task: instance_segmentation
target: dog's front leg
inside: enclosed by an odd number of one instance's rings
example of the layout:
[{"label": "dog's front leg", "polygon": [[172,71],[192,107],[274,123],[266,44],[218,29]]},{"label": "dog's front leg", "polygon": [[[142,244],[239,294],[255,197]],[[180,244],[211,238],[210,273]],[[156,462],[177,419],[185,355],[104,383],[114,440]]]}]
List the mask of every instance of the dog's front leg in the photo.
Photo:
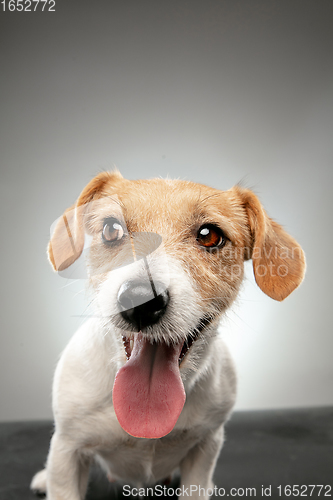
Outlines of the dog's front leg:
[{"label": "dog's front leg", "polygon": [[212,480],[216,462],[223,443],[224,433],[223,424],[218,430],[210,434],[202,441],[189,451],[188,455],[183,460],[180,465],[181,479],[181,494],[179,498],[185,498],[190,495],[192,499],[208,500],[213,491],[210,491],[214,486]]},{"label": "dog's front leg", "polygon": [[89,459],[81,455],[75,447],[74,443],[70,441],[68,437],[59,436],[56,432],[53,436],[51,442],[50,450],[47,461],[47,500],[83,500],[86,492],[89,473]]}]

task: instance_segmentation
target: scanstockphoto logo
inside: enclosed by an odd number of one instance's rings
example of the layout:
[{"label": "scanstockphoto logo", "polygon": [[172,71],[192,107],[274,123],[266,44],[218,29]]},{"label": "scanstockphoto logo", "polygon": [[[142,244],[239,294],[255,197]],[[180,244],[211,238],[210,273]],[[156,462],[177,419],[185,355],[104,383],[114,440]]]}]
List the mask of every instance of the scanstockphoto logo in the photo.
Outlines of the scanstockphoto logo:
[{"label": "scanstockphoto logo", "polygon": [[183,486],[175,488],[164,486],[166,485],[156,485],[152,487],[145,487],[138,488],[127,485],[123,485],[123,496],[126,497],[138,498],[149,497],[185,497],[196,497],[209,498],[213,496],[218,497],[237,497],[241,496],[250,497],[255,497],[257,493],[256,488],[232,488],[229,490],[224,489],[226,488],[216,486],[207,488],[197,485],[191,485],[188,487]]},{"label": "scanstockphoto logo", "polygon": [[238,277],[242,276],[243,270],[243,261],[250,259],[255,263],[255,272],[257,277],[279,277],[283,278],[287,277],[291,270],[292,262],[296,261],[303,258],[302,250],[299,246],[289,247],[277,245],[265,246],[259,247],[257,246],[253,248],[240,246],[229,245],[221,249],[207,249],[208,252],[216,256],[219,267],[218,271],[221,276],[232,277]]}]

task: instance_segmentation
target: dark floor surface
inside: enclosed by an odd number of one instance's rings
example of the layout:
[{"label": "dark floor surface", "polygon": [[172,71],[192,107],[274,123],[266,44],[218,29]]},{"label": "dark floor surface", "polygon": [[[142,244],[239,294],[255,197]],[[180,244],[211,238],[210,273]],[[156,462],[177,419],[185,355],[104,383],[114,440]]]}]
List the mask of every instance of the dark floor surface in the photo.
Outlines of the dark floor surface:
[{"label": "dark floor surface", "polygon": [[[246,498],[250,496],[258,498],[270,497],[272,499],[301,497],[326,499],[333,496],[333,407],[297,410],[250,412],[236,412],[226,426],[226,441],[217,464],[214,478],[219,497],[226,496],[237,498]],[[52,423],[47,422],[0,423],[0,500],[32,500],[37,498],[29,490],[29,484],[34,473],[41,469],[45,460],[52,431]],[[109,484],[100,471],[93,469],[91,473],[91,479],[86,500],[121,500],[129,497],[123,496],[122,487]],[[284,487],[298,485],[290,496],[288,488],[284,491]],[[324,485],[319,494],[319,486],[313,489],[306,485]],[[261,494],[264,486],[266,495]],[[237,492],[233,488],[240,488]]]}]

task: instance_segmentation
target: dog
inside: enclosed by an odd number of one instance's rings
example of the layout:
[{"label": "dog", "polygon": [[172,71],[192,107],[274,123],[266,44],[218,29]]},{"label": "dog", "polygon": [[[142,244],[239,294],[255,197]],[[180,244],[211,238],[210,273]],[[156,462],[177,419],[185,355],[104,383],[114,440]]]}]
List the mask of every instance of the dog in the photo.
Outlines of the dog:
[{"label": "dog", "polygon": [[125,180],[118,171],[100,173],[83,190],[74,206],[70,207],[56,223],[48,248],[48,256],[54,270],[65,277],[83,256],[93,298],[94,314],[75,333],[62,355],[56,369],[53,387],[53,406],[55,426],[45,469],[35,475],[30,486],[36,492],[47,492],[48,500],[81,500],[85,498],[90,462],[97,461],[110,479],[134,485],[153,485],[179,470],[181,479],[180,496],[188,487],[201,486],[200,497],[209,498],[214,468],[224,440],[224,425],[231,413],[236,398],[236,376],[234,366],[227,349],[217,332],[218,322],[237,297],[243,279],[244,261],[252,259],[255,281],[263,292],[275,300],[282,301],[302,282],[305,271],[305,257],[300,245],[278,224],[269,218],[255,194],[239,185],[224,191],[181,180]]}]

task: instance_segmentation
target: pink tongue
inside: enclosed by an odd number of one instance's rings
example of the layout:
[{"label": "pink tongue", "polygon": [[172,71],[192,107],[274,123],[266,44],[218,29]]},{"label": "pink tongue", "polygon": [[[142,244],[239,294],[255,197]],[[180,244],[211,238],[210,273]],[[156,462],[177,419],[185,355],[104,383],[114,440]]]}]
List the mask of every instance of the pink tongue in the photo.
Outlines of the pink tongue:
[{"label": "pink tongue", "polygon": [[185,402],[185,391],[181,379],[178,360],[183,345],[169,346],[163,343],[157,344],[150,344],[140,333],[135,336],[134,345],[129,361],[117,372],[113,389],[113,404],[118,421],[124,430],[129,434],[135,437],[148,438],[160,438],[171,432],[177,421]]}]

